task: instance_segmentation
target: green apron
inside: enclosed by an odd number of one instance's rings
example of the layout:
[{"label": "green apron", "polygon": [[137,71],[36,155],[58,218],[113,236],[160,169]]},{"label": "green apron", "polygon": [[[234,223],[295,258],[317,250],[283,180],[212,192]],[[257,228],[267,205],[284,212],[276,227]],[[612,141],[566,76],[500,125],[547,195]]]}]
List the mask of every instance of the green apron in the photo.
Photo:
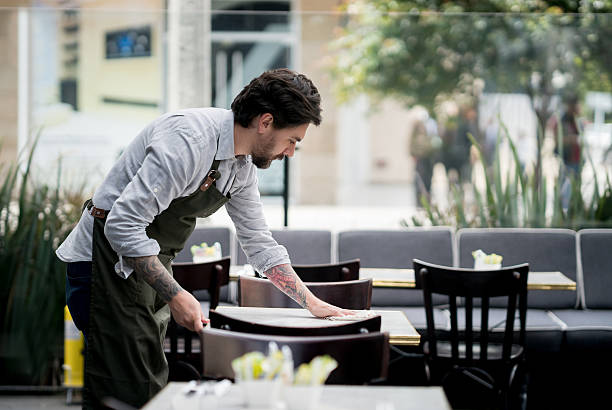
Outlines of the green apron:
[{"label": "green apron", "polygon": [[[104,397],[112,397],[139,408],[167,384],[168,366],[164,353],[164,339],[170,316],[170,308],[138,274],[132,274],[126,279],[121,278],[114,270],[119,257],[112,249],[104,234],[105,217],[94,217],[92,257],[92,274],[89,330],[87,336],[86,363],[83,408],[97,408]],[[191,195],[173,200],[167,209],[157,216],[146,230],[147,235],[158,242],[161,249],[158,258],[171,274],[171,262],[194,230],[197,217],[209,217],[230,199],[221,193],[208,178],[201,187]],[[220,162],[215,159],[209,173],[216,171]]]}]

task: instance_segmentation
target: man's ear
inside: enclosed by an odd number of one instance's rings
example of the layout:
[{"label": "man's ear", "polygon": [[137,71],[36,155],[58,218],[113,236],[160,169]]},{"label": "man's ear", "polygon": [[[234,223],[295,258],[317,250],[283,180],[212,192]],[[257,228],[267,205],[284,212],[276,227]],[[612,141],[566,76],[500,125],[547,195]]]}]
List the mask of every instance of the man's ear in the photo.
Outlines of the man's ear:
[{"label": "man's ear", "polygon": [[262,133],[269,129],[273,124],[273,118],[272,114],[268,113],[264,113],[259,116],[258,123],[258,133]]}]

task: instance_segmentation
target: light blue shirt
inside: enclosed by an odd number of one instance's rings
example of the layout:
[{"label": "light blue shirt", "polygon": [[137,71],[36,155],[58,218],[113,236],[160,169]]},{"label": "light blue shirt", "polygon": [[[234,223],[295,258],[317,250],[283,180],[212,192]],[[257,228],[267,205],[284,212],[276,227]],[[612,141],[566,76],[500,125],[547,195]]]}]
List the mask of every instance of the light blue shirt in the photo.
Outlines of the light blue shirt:
[{"label": "light blue shirt", "polygon": [[[198,189],[212,165],[214,159],[220,160],[218,171],[222,174],[215,184],[220,192],[231,197],[225,207],[235,226],[237,237],[250,263],[256,270],[263,272],[280,264],[290,263],[286,249],[273,239],[265,220],[257,182],[256,169],[249,156],[234,156],[234,124],[232,111],[218,108],[193,108],[163,115],[151,123],[130,143],[94,194],[93,203],[98,208],[110,210],[105,226],[105,234],[112,248],[120,257],[116,272],[127,279],[132,270],[122,262],[122,256],[134,257],[158,255],[160,248],[157,242],[147,236],[145,230],[155,217],[167,208],[174,199],[190,195]],[[93,217],[85,209],[78,224],[56,251],[57,256],[64,262],[92,261],[92,243]]]}]

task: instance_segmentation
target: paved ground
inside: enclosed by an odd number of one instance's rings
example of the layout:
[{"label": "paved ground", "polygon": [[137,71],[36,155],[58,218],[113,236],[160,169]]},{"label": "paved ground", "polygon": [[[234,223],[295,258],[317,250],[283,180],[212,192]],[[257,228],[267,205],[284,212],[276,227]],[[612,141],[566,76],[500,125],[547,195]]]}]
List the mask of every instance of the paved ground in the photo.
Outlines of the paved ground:
[{"label": "paved ground", "polygon": [[0,410],[11,410],[15,409],[24,410],[37,410],[41,409],[52,410],[75,410],[81,407],[78,405],[66,405],[66,393],[53,393],[55,394],[43,395],[0,395]]}]

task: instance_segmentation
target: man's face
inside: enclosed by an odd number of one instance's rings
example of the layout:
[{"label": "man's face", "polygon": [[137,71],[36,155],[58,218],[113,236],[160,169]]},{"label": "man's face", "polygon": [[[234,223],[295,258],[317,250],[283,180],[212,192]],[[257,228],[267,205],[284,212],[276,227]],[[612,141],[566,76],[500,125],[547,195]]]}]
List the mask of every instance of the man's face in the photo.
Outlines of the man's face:
[{"label": "man's face", "polygon": [[259,143],[256,145],[251,154],[253,163],[256,167],[264,169],[269,168],[273,160],[281,160],[286,156],[293,157],[297,143],[301,141],[304,137],[309,124],[303,124],[296,127],[292,127],[280,129],[275,129],[271,122],[269,124],[265,124],[260,128]]}]

